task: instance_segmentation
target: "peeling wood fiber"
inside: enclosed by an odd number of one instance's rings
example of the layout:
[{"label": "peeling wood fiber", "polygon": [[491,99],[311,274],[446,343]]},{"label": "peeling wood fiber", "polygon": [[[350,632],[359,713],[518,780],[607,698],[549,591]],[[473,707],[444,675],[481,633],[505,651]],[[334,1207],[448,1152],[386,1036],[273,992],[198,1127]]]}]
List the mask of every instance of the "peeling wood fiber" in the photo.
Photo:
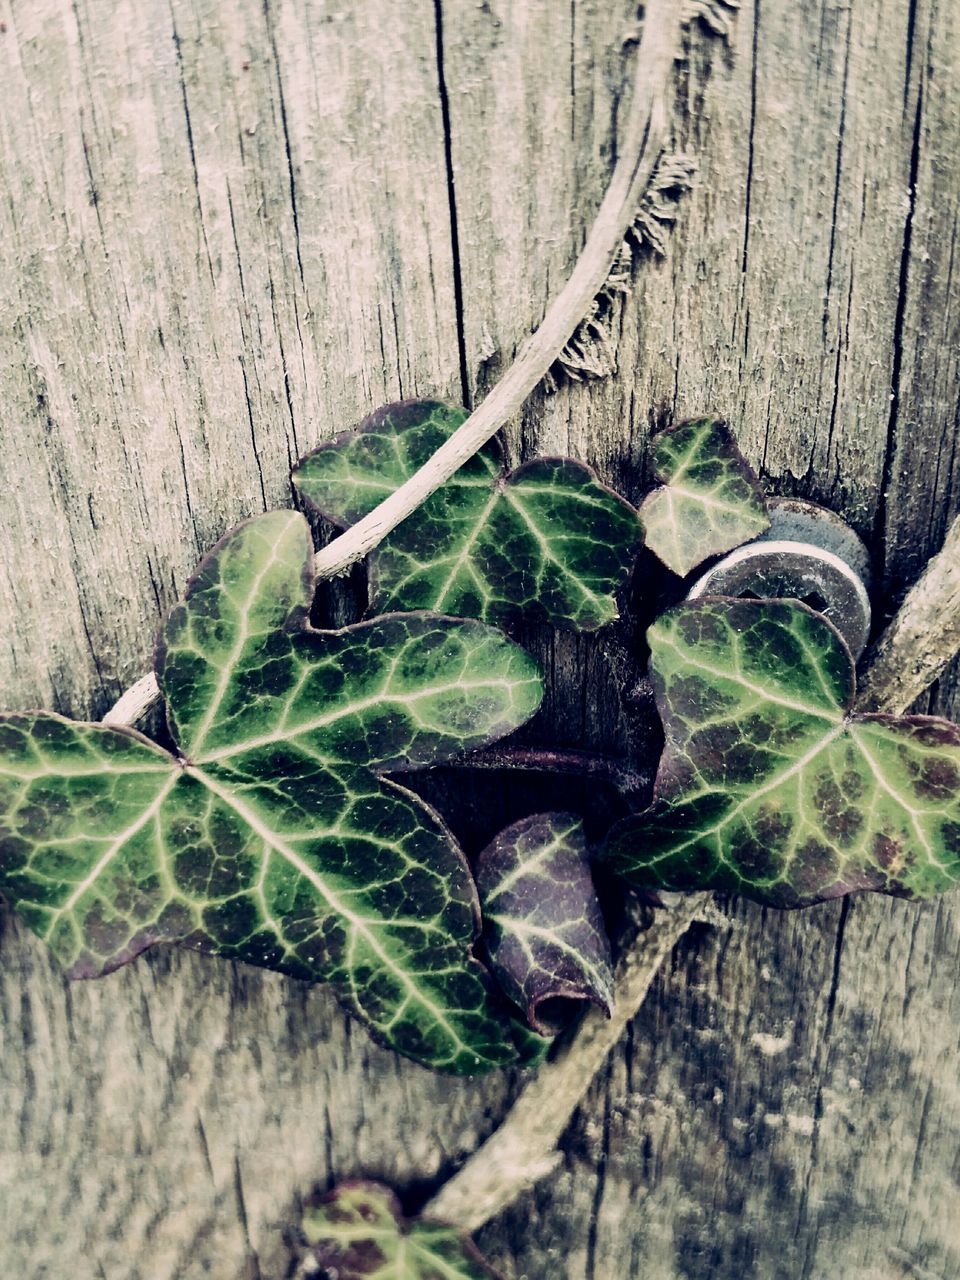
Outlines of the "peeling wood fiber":
[{"label": "peeling wood fiber", "polygon": [[[610,174],[631,66],[635,4],[544,0],[169,0],[0,0],[0,618],[0,705],[98,717],[147,665],[154,630],[201,552],[242,517],[290,501],[290,461],[387,400],[418,394],[477,400],[497,379],[567,276]],[[669,418],[721,410],[773,491],[815,499],[844,514],[872,546],[881,584],[878,615],[891,613],[960,507],[959,301],[953,278],[960,197],[960,37],[950,6],[932,0],[746,0],[727,45],[691,28],[675,72],[672,147],[699,159],[664,261],[647,260],[616,316],[618,377],[534,395],[507,434],[512,458],[569,450],[636,499],[645,481],[648,432]],[[727,928],[696,927],[681,945],[563,1138],[561,1167],[480,1233],[493,1261],[527,1280],[887,1280],[960,1275],[959,897],[921,906],[866,897],[785,916],[730,902]],[[0,935],[0,1257],[9,1276],[87,1280],[283,1280],[300,1199],[316,1184],[362,1172],[412,1189],[453,1170],[503,1116],[518,1081],[509,1075],[474,1082],[437,1078],[374,1047],[321,989],[183,952],[159,951],[101,982],[66,986],[39,942],[7,914]],[[533,633],[551,680],[543,728],[557,745],[616,748],[619,727],[595,643]],[[960,714],[956,667],[921,708]]]}]

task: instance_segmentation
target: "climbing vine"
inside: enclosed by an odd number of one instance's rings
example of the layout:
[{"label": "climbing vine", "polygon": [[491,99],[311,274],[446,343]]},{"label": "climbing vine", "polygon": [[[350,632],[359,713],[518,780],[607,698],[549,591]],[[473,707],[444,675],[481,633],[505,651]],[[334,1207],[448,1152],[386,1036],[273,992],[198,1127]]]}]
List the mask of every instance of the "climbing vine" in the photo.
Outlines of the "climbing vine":
[{"label": "climbing vine", "polygon": [[[652,446],[661,485],[635,510],[577,461],[540,458],[508,473],[491,445],[385,538],[368,565],[369,617],[335,632],[315,629],[308,621],[316,587],[314,546],[307,521],[297,511],[272,511],[232,529],[202,561],[159,633],[153,675],[164,702],[168,743],[160,746],[129,726],[75,722],[48,711],[0,713],[0,890],[76,979],[103,976],[158,942],[177,943],[329,985],[382,1044],[436,1070],[471,1074],[538,1062],[585,1003],[610,1015],[616,996],[610,945],[590,866],[598,861],[656,901],[659,890],[730,889],[778,907],[799,907],[855,891],[875,890],[915,899],[944,891],[960,878],[960,727],[938,718],[855,713],[852,655],[828,617],[795,600],[703,597],[670,606],[646,632],[650,677],[665,740],[652,788],[625,787],[620,798],[631,811],[590,846],[577,813],[533,813],[503,830],[470,865],[443,818],[404,784],[406,773],[470,756],[511,735],[538,711],[544,688],[536,662],[503,629],[525,616],[574,631],[599,630],[618,620],[628,579],[643,611],[653,552],[676,580],[766,529],[770,521],[758,482],[722,421],[709,417],[667,429]],[[309,505],[344,527],[364,517],[451,437],[467,415],[435,401],[391,405],[301,460],[292,479]],[[315,1257],[339,1275],[429,1277],[441,1256],[450,1276],[492,1274],[455,1231],[423,1222],[407,1225],[384,1188],[347,1183],[313,1210],[306,1223]],[[555,751],[525,752],[523,768],[551,770]]]},{"label": "climbing vine", "polygon": [[[802,906],[860,889],[917,898],[941,892],[960,877],[960,728],[940,719],[852,714],[853,666],[846,644],[827,618],[797,601],[705,597],[669,607],[648,631],[649,669],[665,740],[652,791],[624,795],[629,813],[590,846],[574,813],[533,814],[503,831],[479,857],[474,875],[443,818],[403,784],[405,774],[469,755],[509,736],[535,715],[544,689],[535,660],[500,628],[526,615],[575,631],[596,630],[617,620],[628,577],[642,608],[652,557],[637,560],[643,538],[666,565],[686,574],[768,526],[765,499],[725,423],[711,417],[668,429],[653,442],[661,486],[636,510],[572,459],[538,459],[507,473],[490,445],[385,539],[369,564],[369,617],[339,631],[316,630],[308,620],[316,586],[311,530],[297,511],[269,512],[230,531],[203,560],[159,632],[154,674],[165,705],[169,744],[160,746],[129,727],[73,722],[48,711],[0,715],[0,889],[74,977],[100,977],[158,942],[174,942],[331,985],[345,1005],[388,1047],[437,1069],[472,1074],[538,1056],[580,1001],[608,1010],[613,999],[609,940],[589,869],[595,859],[643,890],[724,888],[782,907]],[[450,437],[466,415],[438,402],[409,402],[386,409],[302,459],[292,478],[309,504],[344,526],[363,517]],[[550,770],[552,758],[532,750],[524,768]]]},{"label": "climbing vine", "polygon": [[[602,376],[613,371],[608,308],[629,281],[637,248],[662,253],[674,196],[688,187],[693,167],[685,157],[662,157],[660,98],[677,31],[651,4],[620,166],[573,277],[489,398],[472,413],[431,400],[389,405],[300,460],[291,479],[308,511],[351,533],[318,552],[300,512],[272,511],[230,530],[203,560],[159,632],[153,673],[101,723],[76,722],[46,711],[0,713],[0,890],[75,979],[103,976],[157,943],[178,944],[328,985],[380,1043],[430,1068],[462,1075],[561,1060],[580,1012],[616,1019],[622,993],[646,990],[651,973],[631,974],[629,954],[615,957],[595,866],[662,906],[662,892],[725,889],[776,907],[803,907],[851,892],[877,891],[915,900],[945,891],[960,878],[960,728],[942,719],[858,710],[852,653],[828,614],[794,599],[687,598],[693,576],[722,555],[763,535],[771,520],[762,490],[724,421],[712,415],[669,427],[652,442],[656,486],[635,509],[576,459],[538,458],[508,471],[492,434],[542,378]],[[538,712],[543,675],[517,639],[517,623],[529,620],[578,633],[621,629],[648,670],[658,720],[630,757],[615,761],[565,758],[563,768],[618,779],[622,815],[591,837],[579,812],[532,812],[504,827],[470,863],[443,816],[413,791],[410,774],[444,764],[472,767],[511,766],[512,736]],[[302,1226],[314,1267],[347,1278],[494,1275],[457,1228],[406,1217],[388,1189],[353,1180],[308,1205]],[[310,623],[317,581],[365,556],[368,605],[365,620],[333,632]],[[165,725],[153,741],[131,725],[155,697],[163,698]],[[722,35],[730,18],[722,4],[693,3],[686,12]],[[560,754],[551,747],[523,749],[525,771],[556,769]],[[625,716],[633,693],[614,664]]]}]

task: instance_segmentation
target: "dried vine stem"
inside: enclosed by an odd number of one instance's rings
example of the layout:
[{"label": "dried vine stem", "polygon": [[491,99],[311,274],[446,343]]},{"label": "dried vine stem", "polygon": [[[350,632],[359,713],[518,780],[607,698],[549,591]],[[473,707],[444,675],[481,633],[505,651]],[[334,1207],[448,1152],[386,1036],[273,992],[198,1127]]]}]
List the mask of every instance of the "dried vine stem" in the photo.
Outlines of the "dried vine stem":
[{"label": "dried vine stem", "polygon": [[102,723],[107,726],[120,727],[133,725],[142,717],[159,697],[160,692],[155,673],[151,672],[137,681],[126,690],[103,718]]},{"label": "dried vine stem", "polygon": [[863,709],[873,711],[899,711],[908,708],[939,677],[946,666],[960,650],[960,517],[956,517],[948,532],[941,551],[929,561],[923,573],[908,593],[901,608],[868,656],[869,664],[861,679],[861,701]]},{"label": "dried vine stem", "polygon": [[661,965],[693,922],[702,916],[711,896],[705,893],[687,896],[676,910],[658,912],[653,923],[623,955],[616,968],[614,1012],[609,1021],[598,1009],[588,1011],[574,1039],[565,1045],[554,1059],[544,1064],[515,1101],[503,1124],[424,1208],[424,1216],[440,1219],[472,1232],[497,1215],[537,1181],[553,1171],[561,1158],[556,1147],[574,1112],[606,1058],[642,1004]]},{"label": "dried vine stem", "polygon": [[[415,474],[371,512],[321,550],[314,559],[319,579],[340,575],[365,556],[445,482],[512,417],[549,370],[604,285],[660,157],[666,126],[666,90],[677,46],[683,11],[682,0],[647,0],[635,72],[633,97],[616,165],[586,242],[565,286],[551,304],[540,326],[522,343],[513,362],[500,381],[460,427]],[[154,674],[137,681],[104,717],[103,723],[115,726],[134,724],[160,695]]]},{"label": "dried vine stem", "polygon": [[[613,1018],[607,1020],[599,1010],[588,1011],[578,1033],[523,1090],[499,1128],[425,1206],[424,1213],[474,1232],[557,1166],[556,1145],[607,1056],[639,1010],[663,961],[695,921],[707,917],[711,895],[700,893],[683,898],[677,908],[657,913],[652,927],[641,933],[620,960],[615,974]],[[960,650],[960,518],[955,520],[942,550],[930,562],[877,646],[863,674],[857,709],[902,714]]]},{"label": "dried vine stem", "polygon": [[666,89],[678,42],[682,13],[681,0],[655,0],[646,4],[642,37],[638,50],[632,102],[616,165],[582,252],[566,284],[550,306],[540,326],[521,345],[509,369],[486,398],[422,468],[371,512],[316,555],[316,566],[321,577],[340,574],[365,555],[463,465],[515,413],[546,374],[602,288],[649,183],[661,151],[666,127]]}]

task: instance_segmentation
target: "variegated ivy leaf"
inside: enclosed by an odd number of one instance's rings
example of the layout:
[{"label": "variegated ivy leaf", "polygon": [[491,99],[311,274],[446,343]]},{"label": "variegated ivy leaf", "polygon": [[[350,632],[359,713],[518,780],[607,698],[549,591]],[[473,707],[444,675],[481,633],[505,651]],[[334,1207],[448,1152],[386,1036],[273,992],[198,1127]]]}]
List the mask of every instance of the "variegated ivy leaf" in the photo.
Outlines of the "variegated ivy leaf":
[{"label": "variegated ivy leaf", "polygon": [[315,632],[304,623],[313,591],[311,539],[302,515],[274,511],[227,534],[202,564],[163,630],[155,664],[178,754],[174,757],[134,732],[72,722],[47,712],[0,716],[0,887],[76,978],[98,976],[125,962],[155,941],[177,941],[305,978],[327,980],[384,1044],[430,1065],[457,1072],[480,1071],[516,1058],[509,1023],[489,995],[486,975],[470,955],[479,917],[474,886],[461,853],[438,817],[415,797],[377,775],[383,769],[442,760],[511,730],[532,715],[541,698],[540,676],[528,655],[483,623],[426,615],[388,616],[336,632]]},{"label": "variegated ivy leaf", "polygon": [[341,1280],[503,1280],[483,1259],[470,1240],[457,1229],[441,1222],[420,1219],[409,1221],[403,1217],[399,1202],[392,1191],[377,1183],[357,1180],[343,1182],[305,1210],[301,1226],[321,1275]]},{"label": "variegated ivy leaf", "polygon": [[534,1069],[545,1061],[555,1041],[553,1034],[542,1035],[518,1019],[513,1019],[511,1027],[513,1041],[518,1055],[517,1066],[522,1069]]},{"label": "variegated ivy leaf", "polygon": [[[497,444],[490,442],[382,542],[370,559],[371,600],[374,611],[423,609],[499,622],[522,613],[562,627],[591,631],[618,617],[615,593],[627,576],[643,540],[636,511],[599,481],[592,469],[568,459],[540,458],[505,475]],[[465,420],[466,412],[440,403],[411,401],[384,407],[358,426],[306,455],[292,475],[304,499],[329,519],[345,527],[356,522],[416,472]]]},{"label": "variegated ivy leaf", "polygon": [[853,714],[854,675],[850,654],[830,623],[797,602],[704,598],[669,611],[650,629],[651,675],[666,737],[651,809],[625,820],[612,830],[604,853],[617,870],[642,887],[677,889],[706,887],[730,890],[778,907],[800,907],[858,890],[878,890],[914,899],[935,895],[960,879],[960,726],[935,718]]},{"label": "variegated ivy leaf", "polygon": [[647,496],[639,510],[648,548],[671,570],[683,577],[703,561],[755,538],[770,526],[757,477],[742,455],[726,423],[717,417],[706,417],[673,425],[655,436],[653,448],[653,467],[663,485]]},{"label": "variegated ivy leaf", "polygon": [[612,973],[610,947],[592,880],[582,822],[575,814],[549,813],[526,818],[506,828],[480,854],[475,869],[491,968],[507,995],[524,1010],[532,1027],[541,1034],[555,1034],[563,1020],[554,1021],[557,1000],[589,1000],[609,1014],[612,1000]]}]

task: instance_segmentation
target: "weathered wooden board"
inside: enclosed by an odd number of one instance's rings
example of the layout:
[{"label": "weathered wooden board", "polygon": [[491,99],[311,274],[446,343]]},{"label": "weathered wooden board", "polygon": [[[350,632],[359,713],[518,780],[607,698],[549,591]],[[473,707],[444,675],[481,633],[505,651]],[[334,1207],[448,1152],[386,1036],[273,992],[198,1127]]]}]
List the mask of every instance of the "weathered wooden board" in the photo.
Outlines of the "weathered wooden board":
[{"label": "weathered wooden board", "polygon": [[[570,270],[615,155],[615,127],[630,69],[633,4],[591,2],[240,0],[0,0],[0,237],[6,266],[0,281],[0,704],[97,716],[145,666],[159,612],[174,599],[199,552],[242,515],[289,501],[288,461],[321,438],[399,394],[482,395]],[[952,277],[960,190],[960,36],[947,6],[928,0],[756,0],[742,9],[729,45],[693,30],[676,71],[676,141],[701,167],[663,264],[647,259],[616,318],[620,376],[535,397],[508,435],[514,452],[567,448],[637,494],[651,424],[714,407],[726,413],[774,490],[820,499],[849,517],[875,548],[883,608],[892,608],[960,505],[958,429],[960,318]],[[960,998],[956,992],[960,913],[953,898],[922,907],[862,899],[787,917],[732,904],[729,929],[700,929],[685,942],[566,1136],[564,1168],[482,1233],[482,1245],[515,1276],[577,1280],[812,1280],[952,1277],[960,1272]],[[147,1280],[284,1276],[299,1197],[333,1177],[365,1172],[407,1186],[452,1168],[502,1116],[517,1081],[438,1079],[375,1048],[321,990],[180,952],[157,953],[100,983],[66,986],[37,941],[6,915],[0,945],[0,1257],[9,1275]],[[583,642],[536,639],[553,673],[546,720],[564,742],[609,742],[618,732],[597,653]],[[955,674],[928,705],[960,713]]]}]

